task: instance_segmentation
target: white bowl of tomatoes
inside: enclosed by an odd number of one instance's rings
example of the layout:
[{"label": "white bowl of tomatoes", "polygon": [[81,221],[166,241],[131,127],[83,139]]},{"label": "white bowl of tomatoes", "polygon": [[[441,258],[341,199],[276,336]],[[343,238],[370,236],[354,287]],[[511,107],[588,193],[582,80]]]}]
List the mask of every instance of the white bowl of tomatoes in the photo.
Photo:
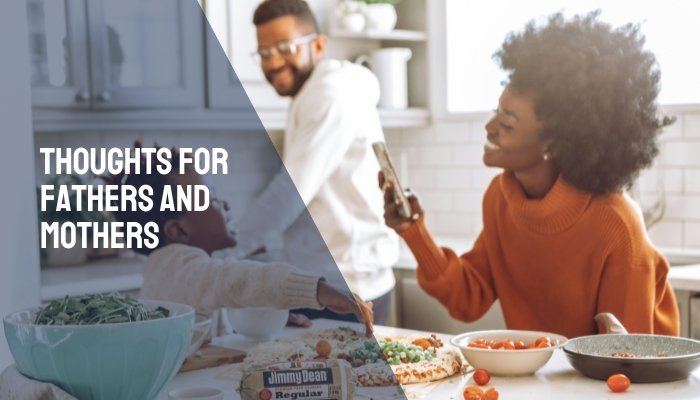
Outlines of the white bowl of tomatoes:
[{"label": "white bowl of tomatoes", "polygon": [[451,338],[451,344],[459,349],[469,364],[475,368],[486,369],[492,376],[520,376],[532,374],[546,364],[551,357],[555,349],[562,347],[567,341],[566,337],[549,332],[516,330],[488,330],[464,333]]}]

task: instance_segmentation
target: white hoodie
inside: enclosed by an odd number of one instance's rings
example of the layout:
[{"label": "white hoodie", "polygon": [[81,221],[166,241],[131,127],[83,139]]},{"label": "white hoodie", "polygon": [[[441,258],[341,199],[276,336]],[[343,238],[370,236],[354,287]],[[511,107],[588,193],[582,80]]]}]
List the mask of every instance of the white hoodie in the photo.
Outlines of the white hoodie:
[{"label": "white hoodie", "polygon": [[[311,75],[291,102],[284,139],[283,162],[285,166],[247,211],[238,225],[241,249],[254,248],[275,232],[284,232],[284,243],[288,261],[303,270],[312,263],[314,253],[321,255],[327,246],[350,289],[365,299],[375,299],[391,290],[395,283],[391,268],[398,258],[398,238],[383,222],[383,196],[377,184],[379,167],[370,144],[384,139],[376,105],[379,98],[379,86],[375,76],[368,69],[347,61],[324,60],[315,67]],[[324,270],[307,271],[322,274],[331,282],[340,280],[334,265],[326,265]],[[304,203],[288,200],[292,181]],[[325,243],[314,240],[314,221]],[[303,206],[307,207],[313,221],[303,218]]]}]

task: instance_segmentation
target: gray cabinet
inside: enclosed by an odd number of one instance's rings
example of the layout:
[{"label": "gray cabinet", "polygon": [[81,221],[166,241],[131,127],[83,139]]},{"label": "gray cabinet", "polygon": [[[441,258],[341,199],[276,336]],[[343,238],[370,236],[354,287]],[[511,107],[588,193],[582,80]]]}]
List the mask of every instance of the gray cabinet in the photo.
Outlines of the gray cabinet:
[{"label": "gray cabinet", "polygon": [[214,26],[207,26],[205,30],[207,57],[207,105],[211,108],[242,108],[249,107],[249,102],[242,86],[235,74],[226,53],[214,31]]},{"label": "gray cabinet", "polygon": [[90,94],[88,66],[88,52],[87,27],[85,19],[85,2],[81,0],[27,0],[28,36],[33,105],[41,107],[62,107],[87,108],[90,104]]},{"label": "gray cabinet", "polygon": [[105,0],[101,1],[89,0],[28,0],[27,8],[30,25],[30,49],[32,61],[33,104],[38,107],[107,109],[196,107],[204,104],[202,16],[198,3],[190,0]]}]

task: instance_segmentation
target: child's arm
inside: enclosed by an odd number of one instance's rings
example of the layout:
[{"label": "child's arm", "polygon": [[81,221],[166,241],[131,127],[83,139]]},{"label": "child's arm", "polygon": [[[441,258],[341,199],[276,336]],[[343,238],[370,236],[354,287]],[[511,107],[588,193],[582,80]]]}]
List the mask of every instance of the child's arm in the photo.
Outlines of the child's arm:
[{"label": "child's arm", "polygon": [[371,307],[350,293],[339,289],[329,284],[320,276],[306,274],[290,265],[283,263],[263,263],[245,260],[215,259],[199,248],[178,244],[171,244],[151,254],[144,269],[144,282],[141,292],[142,298],[167,300],[190,304],[202,313],[209,313],[220,308],[273,307],[282,309],[305,308],[319,309],[326,307],[338,313],[352,313],[367,326],[367,333],[371,334],[373,321]]},{"label": "child's arm", "polygon": [[193,305],[199,312],[208,313],[220,308],[273,307],[284,309],[293,308],[322,308],[317,299],[317,289],[320,276],[303,273],[290,265],[282,263],[263,263],[241,260],[227,260],[213,259],[201,249],[185,245],[171,244],[151,254],[144,269],[144,282],[141,293],[142,298],[169,300]]}]

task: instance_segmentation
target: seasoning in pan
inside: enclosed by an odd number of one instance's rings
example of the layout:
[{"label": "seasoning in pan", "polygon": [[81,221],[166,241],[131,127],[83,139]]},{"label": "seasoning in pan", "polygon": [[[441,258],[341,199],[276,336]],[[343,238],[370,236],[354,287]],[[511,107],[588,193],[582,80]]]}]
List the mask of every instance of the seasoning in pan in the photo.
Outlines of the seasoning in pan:
[{"label": "seasoning in pan", "polygon": [[[623,351],[617,351],[612,353],[605,353],[591,354],[589,355],[612,357],[619,358],[641,359],[646,358],[659,358],[668,357],[667,352],[659,352],[654,355],[641,355]],[[578,352],[581,354],[590,354],[585,352]]]}]

